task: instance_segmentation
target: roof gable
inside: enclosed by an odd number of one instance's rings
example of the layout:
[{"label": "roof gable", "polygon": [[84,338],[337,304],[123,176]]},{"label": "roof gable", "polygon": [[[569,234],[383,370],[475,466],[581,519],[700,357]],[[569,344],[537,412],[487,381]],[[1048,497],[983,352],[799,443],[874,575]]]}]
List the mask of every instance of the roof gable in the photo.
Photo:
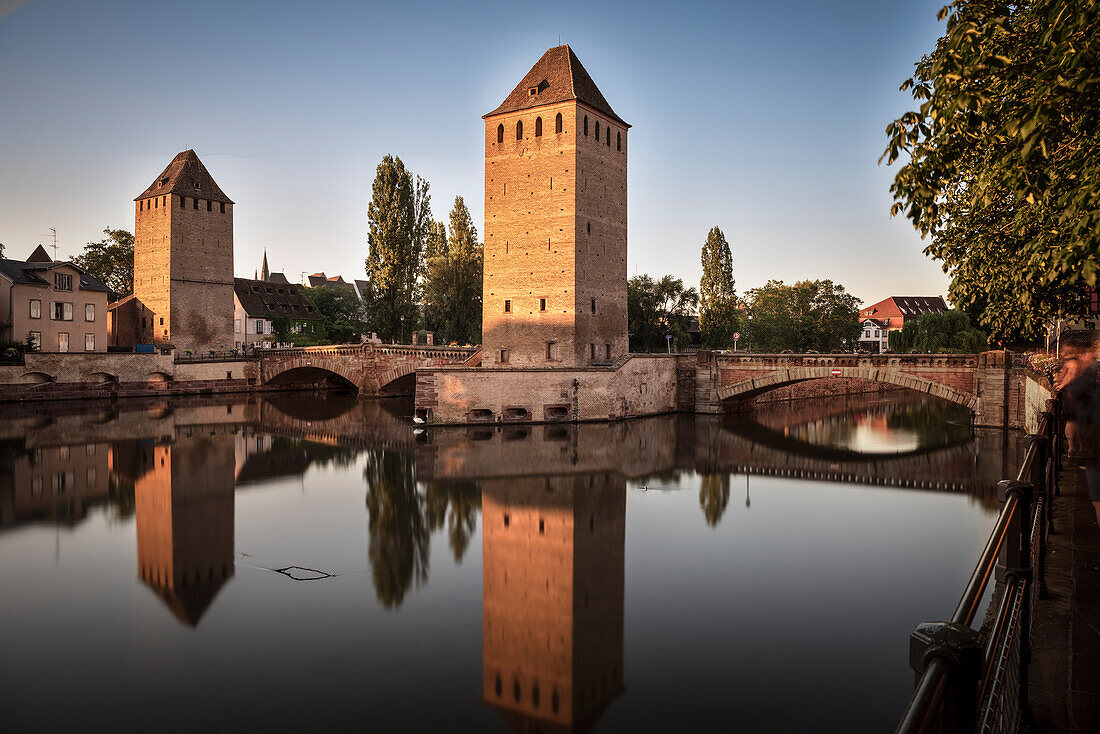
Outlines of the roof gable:
[{"label": "roof gable", "polygon": [[38,245],[29,257],[28,257],[26,262],[45,263],[49,263],[53,262],[53,258],[47,253],[42,245]]},{"label": "roof gable", "polygon": [[189,149],[176,155],[166,168],[140,196],[134,201],[167,194],[185,195],[193,197],[232,204],[233,202],[222,191],[194,151]]},{"label": "roof gable", "polygon": [[[615,113],[591,77],[567,44],[548,49],[500,105],[484,117],[514,112],[567,101],[578,101],[606,115],[626,127],[631,127]],[[531,95],[531,89],[538,91]]]}]

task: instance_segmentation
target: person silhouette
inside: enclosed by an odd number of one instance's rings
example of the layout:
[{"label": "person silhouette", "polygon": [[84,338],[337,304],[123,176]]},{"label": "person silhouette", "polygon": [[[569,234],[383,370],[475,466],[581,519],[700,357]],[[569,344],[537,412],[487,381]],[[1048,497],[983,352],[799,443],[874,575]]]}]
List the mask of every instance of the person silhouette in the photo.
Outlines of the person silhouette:
[{"label": "person silhouette", "polygon": [[1083,470],[1090,498],[1100,526],[1100,361],[1100,332],[1075,331],[1067,333],[1063,338],[1062,354],[1065,361],[1056,384],[1063,398],[1066,420],[1065,434],[1069,448],[1069,456],[1079,468]]}]

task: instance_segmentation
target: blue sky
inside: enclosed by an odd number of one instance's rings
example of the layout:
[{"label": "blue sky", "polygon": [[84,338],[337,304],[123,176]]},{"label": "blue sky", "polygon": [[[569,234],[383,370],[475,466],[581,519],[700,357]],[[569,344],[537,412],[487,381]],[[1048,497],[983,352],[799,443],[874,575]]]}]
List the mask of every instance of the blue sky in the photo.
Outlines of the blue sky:
[{"label": "blue sky", "polygon": [[628,170],[629,272],[671,273],[698,284],[699,250],[710,226],[721,226],[731,244],[739,291],[776,279],[831,278],[868,303],[890,295],[945,295],[947,280],[906,220],[889,218],[891,169],[878,165],[887,123],[912,105],[897,88],[943,30],[934,15],[944,0],[862,0],[762,2],[403,2],[101,2],[90,0],[0,0],[0,236],[9,257],[25,257],[56,226],[63,257],[73,256],[105,227],[133,228],[133,200],[180,150],[193,147],[234,202],[236,274],[251,277],[267,245],[270,263],[296,281],[302,271],[362,277],[366,246],[366,213],[375,166],[389,152],[430,181],[434,215],[445,220],[455,195],[463,195],[477,222],[483,221],[482,114],[496,107],[548,47],[569,42],[617,113],[633,125]]}]

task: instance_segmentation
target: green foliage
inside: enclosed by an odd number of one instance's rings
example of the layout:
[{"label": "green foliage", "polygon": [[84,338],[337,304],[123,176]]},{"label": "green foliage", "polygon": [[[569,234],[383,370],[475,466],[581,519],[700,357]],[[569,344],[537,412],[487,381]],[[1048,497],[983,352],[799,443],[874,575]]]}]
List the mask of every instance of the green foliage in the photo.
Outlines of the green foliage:
[{"label": "green foliage", "polygon": [[844,287],[829,280],[801,281],[789,286],[780,281],[770,280],[762,287],[748,291],[747,297],[752,316],[750,342],[752,350],[758,352],[780,352],[788,350],[796,353],[814,351],[820,352],[849,351],[857,342],[861,329],[858,319],[859,299],[845,291]]},{"label": "green foliage", "polygon": [[951,275],[950,299],[971,314],[999,343],[1018,338],[1037,338],[1052,318],[1080,315],[1085,309],[1085,286],[1096,286],[1100,264],[1100,125],[1096,116],[1100,105],[1100,4],[1094,0],[1070,3],[1059,0],[1024,0],[1006,5],[1002,0],[957,0],[939,12],[948,27],[933,52],[917,63],[915,75],[901,86],[920,104],[918,110],[907,112],[887,127],[888,145],[882,157],[888,164],[906,158],[892,185],[894,215],[903,211],[922,235],[932,239],[925,253],[943,261],[944,270]]},{"label": "green foliage", "polygon": [[129,231],[121,229],[105,229],[106,238],[98,242],[88,242],[85,246],[82,254],[74,258],[72,262],[103,282],[108,287],[110,300],[114,301],[133,293],[134,267],[134,236]]},{"label": "green foliage", "polygon": [[975,353],[988,349],[988,340],[985,334],[971,326],[970,320],[966,313],[958,310],[927,313],[916,319],[906,320],[901,330],[892,331],[889,335],[889,347],[891,351],[901,352],[946,353]]},{"label": "green foliage", "polygon": [[688,328],[698,302],[698,294],[694,287],[685,289],[682,279],[667,275],[656,281],[650,275],[641,275],[630,278],[627,285],[630,352],[665,352],[668,348],[667,335],[673,335],[672,348],[679,351],[688,341]]},{"label": "green foliage", "polygon": [[405,342],[419,321],[419,278],[422,270],[421,257],[431,224],[429,184],[418,175],[415,180],[399,158],[386,155],[378,166],[372,188],[372,198],[368,208],[368,256],[365,263],[367,276],[370,323],[384,340],[396,339]]},{"label": "green foliage", "polygon": [[[322,332],[319,343],[335,343],[340,344],[359,343],[362,335],[367,329],[363,306],[353,291],[347,288],[331,288],[324,286],[303,288],[303,290],[322,319]],[[296,343],[305,343],[306,339],[299,339],[296,334],[293,339]]]},{"label": "green foliage", "polygon": [[710,230],[702,249],[702,274],[699,291],[699,322],[703,347],[712,349],[731,348],[734,343],[733,334],[738,331],[738,313],[732,256],[728,242],[719,228],[715,227]]},{"label": "green foliage", "polygon": [[452,340],[462,344],[478,344],[481,338],[483,259],[483,249],[477,238],[478,233],[462,197],[458,195],[450,215],[450,239],[447,238],[447,230],[442,222],[433,222],[428,229],[423,290],[424,308],[423,322],[426,329],[437,332],[440,344]]}]

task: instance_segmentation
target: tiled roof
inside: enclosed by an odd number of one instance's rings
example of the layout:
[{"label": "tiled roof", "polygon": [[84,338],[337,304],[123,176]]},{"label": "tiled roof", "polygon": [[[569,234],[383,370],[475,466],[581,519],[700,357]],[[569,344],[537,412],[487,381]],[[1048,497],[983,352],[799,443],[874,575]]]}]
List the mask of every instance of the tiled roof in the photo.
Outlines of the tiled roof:
[{"label": "tiled roof", "polygon": [[274,272],[269,274],[267,278],[267,282],[270,282],[282,284],[290,284],[284,273],[280,272]]},{"label": "tiled roof", "polygon": [[941,296],[893,296],[876,303],[861,310],[861,314],[869,315],[881,312],[890,312],[895,311],[903,316],[913,316],[925,313],[947,311],[947,305]]},{"label": "tiled roof", "polygon": [[53,262],[53,258],[48,254],[42,245],[38,245],[29,257],[28,257],[26,262],[43,263],[48,263]]},{"label": "tiled roof", "polygon": [[234,292],[249,318],[289,318],[299,320],[319,320],[320,316],[299,286],[268,281],[234,278]]},{"label": "tiled roof", "polygon": [[[614,112],[591,77],[568,45],[561,45],[548,50],[500,105],[484,117],[524,110],[555,103],[576,100],[626,126],[631,127]],[[537,89],[537,94],[531,94],[530,89]]]},{"label": "tiled roof", "polygon": [[168,194],[184,195],[202,199],[229,203],[233,203],[222,191],[193,150],[188,149],[176,155],[166,168],[142,194],[135,198],[135,201],[152,197]]},{"label": "tiled roof", "polygon": [[14,283],[20,283],[39,286],[45,286],[50,285],[50,281],[38,274],[54,269],[59,266],[67,266],[79,272],[79,290],[90,291],[107,292],[108,288],[99,280],[71,262],[36,262],[0,259],[0,272]]}]

